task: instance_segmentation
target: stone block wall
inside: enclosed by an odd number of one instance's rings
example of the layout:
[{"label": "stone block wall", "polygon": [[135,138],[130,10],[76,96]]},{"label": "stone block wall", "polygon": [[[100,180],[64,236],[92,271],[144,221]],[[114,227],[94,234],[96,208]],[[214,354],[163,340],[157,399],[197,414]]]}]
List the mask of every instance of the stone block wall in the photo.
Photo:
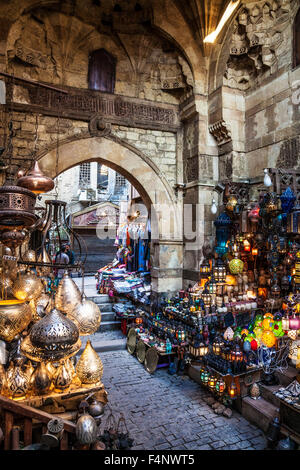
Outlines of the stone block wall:
[{"label": "stone block wall", "polygon": [[176,134],[170,132],[124,127],[126,126],[112,126],[112,134],[127,142],[139,150],[150,158],[154,162],[164,175],[172,187],[176,182]]}]

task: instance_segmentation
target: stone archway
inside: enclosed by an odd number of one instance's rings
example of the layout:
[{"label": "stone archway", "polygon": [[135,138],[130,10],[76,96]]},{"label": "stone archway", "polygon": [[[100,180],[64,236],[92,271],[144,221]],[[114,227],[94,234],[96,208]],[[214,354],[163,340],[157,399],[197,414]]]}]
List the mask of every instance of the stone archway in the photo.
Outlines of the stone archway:
[{"label": "stone archway", "polygon": [[[152,241],[152,288],[154,293],[161,294],[175,292],[182,287],[182,214],[181,203],[177,201],[173,190],[157,166],[149,158],[129,145],[108,137],[87,137],[59,144],[58,159],[56,149],[40,152],[38,158],[41,168],[47,175],[54,177],[68,169],[81,163],[91,161],[98,161],[112,168],[126,177],[129,181],[140,193],[151,216],[152,230],[153,234]],[[169,224],[168,214],[171,215]]]}]

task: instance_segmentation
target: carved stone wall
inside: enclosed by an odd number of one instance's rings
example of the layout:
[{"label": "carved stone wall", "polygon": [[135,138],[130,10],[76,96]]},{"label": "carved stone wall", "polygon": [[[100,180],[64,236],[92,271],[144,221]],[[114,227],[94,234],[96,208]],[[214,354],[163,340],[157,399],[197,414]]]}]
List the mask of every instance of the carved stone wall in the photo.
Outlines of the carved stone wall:
[{"label": "carved stone wall", "polygon": [[233,32],[230,47],[230,53],[224,78],[224,84],[230,87],[245,91],[260,84],[264,79],[273,74],[287,64],[290,60],[290,29],[291,23],[294,13],[294,7],[298,0],[281,0],[263,1],[258,2],[245,2],[246,4],[239,12],[235,20]]},{"label": "carved stone wall", "polygon": [[127,12],[123,9],[122,14],[115,11],[110,15],[104,13],[104,22],[108,22],[107,26],[102,23],[97,27],[73,15],[40,7],[29,13],[22,15],[13,25],[8,36],[7,47],[8,71],[18,76],[58,84],[84,88],[88,88],[88,61],[89,55],[93,50],[104,48],[116,58],[116,78],[115,93],[123,95],[163,102],[177,103],[184,92],[193,87],[193,78],[191,70],[181,52],[155,32],[143,24],[150,12],[144,9],[142,13],[128,10],[127,4]]}]

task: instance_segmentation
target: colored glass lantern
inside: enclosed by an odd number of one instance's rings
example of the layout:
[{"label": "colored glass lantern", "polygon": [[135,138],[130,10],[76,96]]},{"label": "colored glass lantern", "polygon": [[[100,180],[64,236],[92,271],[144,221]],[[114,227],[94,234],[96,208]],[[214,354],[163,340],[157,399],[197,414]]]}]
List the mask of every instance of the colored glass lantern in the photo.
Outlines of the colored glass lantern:
[{"label": "colored glass lantern", "polygon": [[298,234],[300,233],[300,206],[298,203],[287,216],[287,233]]},{"label": "colored glass lantern", "polygon": [[299,330],[300,328],[300,317],[293,314],[293,316],[289,318],[289,329],[292,330]]},{"label": "colored glass lantern", "polygon": [[212,295],[216,294],[217,290],[217,282],[213,275],[212,276],[209,282],[208,283],[208,289],[210,294]]},{"label": "colored glass lantern", "polygon": [[213,375],[212,374],[209,378],[208,382],[208,386],[211,391],[214,391],[216,386],[217,381],[217,377],[216,377]]},{"label": "colored glass lantern", "polygon": [[253,208],[249,211],[248,216],[249,220],[253,223],[257,223],[259,220],[259,213],[260,209],[258,204],[255,204]]},{"label": "colored glass lantern", "polygon": [[237,396],[237,388],[235,383],[233,379],[228,389],[228,393],[231,398],[236,398]]},{"label": "colored glass lantern", "polygon": [[202,383],[206,386],[208,384],[209,378],[209,372],[205,369],[202,373],[200,377]]},{"label": "colored glass lantern", "polygon": [[216,383],[215,388],[216,391],[219,396],[223,395],[224,392],[226,388],[226,384],[222,377],[219,377],[219,378]]},{"label": "colored glass lantern", "polygon": [[229,269],[232,275],[233,274],[239,274],[243,272],[243,269],[244,265],[243,261],[237,258],[237,254],[236,253],[236,257],[229,262]]},{"label": "colored glass lantern", "polygon": [[270,348],[274,347],[276,343],[276,338],[274,334],[271,330],[266,330],[264,331],[263,332],[261,338],[262,343],[267,347]]},{"label": "colored glass lantern", "polygon": [[280,197],[281,203],[281,208],[284,213],[289,213],[292,209],[294,205],[296,198],[295,194],[293,192],[289,186],[282,194]]},{"label": "colored glass lantern", "polygon": [[252,248],[252,254],[253,256],[257,256],[258,254],[258,248]]},{"label": "colored glass lantern", "polygon": [[233,362],[242,362],[244,358],[243,352],[238,344],[234,344],[236,345],[231,349],[230,358],[230,360]]},{"label": "colored glass lantern", "polygon": [[244,247],[244,251],[246,252],[250,252],[251,250],[251,246],[248,240],[246,238],[243,243]]},{"label": "colored glass lantern", "polygon": [[216,237],[217,245],[215,249],[215,251],[220,255],[224,255],[227,251],[227,241],[229,240],[230,234],[230,227],[232,223],[231,219],[226,212],[222,212],[217,218],[214,222],[214,224],[216,228]]}]

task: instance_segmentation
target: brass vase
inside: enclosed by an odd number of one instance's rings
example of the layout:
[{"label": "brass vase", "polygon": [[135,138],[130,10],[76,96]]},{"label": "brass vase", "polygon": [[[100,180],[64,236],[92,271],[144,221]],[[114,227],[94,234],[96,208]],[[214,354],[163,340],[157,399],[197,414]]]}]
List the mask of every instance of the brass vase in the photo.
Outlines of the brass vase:
[{"label": "brass vase", "polygon": [[55,297],[55,307],[67,315],[73,312],[74,308],[81,302],[81,294],[79,289],[75,283],[66,272],[61,280],[60,279]]},{"label": "brass vase", "polygon": [[35,299],[39,297],[43,291],[43,285],[41,281],[34,273],[29,270],[29,271],[19,275],[16,281],[14,282],[12,290],[13,294],[17,299],[25,301],[29,301]]},{"label": "brass vase", "polygon": [[26,303],[19,300],[15,300],[0,301],[0,338],[5,341],[10,342],[20,333],[28,326],[31,321],[32,317],[30,306]]},{"label": "brass vase", "polygon": [[97,439],[97,425],[95,420],[93,417],[86,413],[84,413],[78,420],[76,424],[76,437],[78,441],[81,445],[89,445],[94,443]]},{"label": "brass vase", "polygon": [[8,370],[6,376],[6,384],[5,389],[8,396],[12,398],[21,398],[25,397],[29,389],[30,383],[29,378],[26,372],[21,365],[15,365],[17,366],[12,365]]},{"label": "brass vase", "polygon": [[35,371],[32,375],[31,377],[30,384],[33,391],[36,395],[41,395],[46,393],[49,391],[51,384],[51,378],[49,373],[44,363],[40,362]]},{"label": "brass vase", "polygon": [[103,373],[103,366],[102,362],[100,358],[92,346],[90,340],[88,340],[85,348],[76,366],[76,373],[82,384],[95,384],[101,381]]},{"label": "brass vase", "polygon": [[85,295],[83,295],[82,300],[74,309],[68,316],[79,328],[80,335],[84,336],[89,335],[95,333],[98,329],[100,325],[101,321],[101,314],[100,309],[97,304],[92,301],[87,299]]},{"label": "brass vase", "polygon": [[72,381],[72,372],[67,368],[65,363],[61,363],[63,364],[60,364],[55,373],[53,378],[53,382],[55,391],[61,391],[65,390],[71,385]]}]

